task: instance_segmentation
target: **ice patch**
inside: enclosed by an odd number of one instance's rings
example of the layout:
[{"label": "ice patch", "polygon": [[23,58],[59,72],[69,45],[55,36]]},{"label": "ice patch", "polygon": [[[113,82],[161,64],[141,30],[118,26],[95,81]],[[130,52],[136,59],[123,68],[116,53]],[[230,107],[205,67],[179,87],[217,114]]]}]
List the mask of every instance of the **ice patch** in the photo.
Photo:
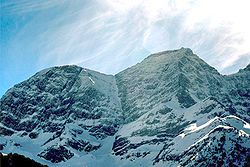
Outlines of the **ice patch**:
[{"label": "ice patch", "polygon": [[185,134],[183,133],[179,135],[182,139],[185,137]]},{"label": "ice patch", "polygon": [[88,77],[94,86],[95,83],[94,80],[90,77]]},{"label": "ice patch", "polygon": [[239,136],[245,136],[249,137],[249,134],[248,134],[242,130],[239,130]]},{"label": "ice patch", "polygon": [[249,123],[245,123],[243,127],[247,129],[250,129],[250,124]]},{"label": "ice patch", "polygon": [[196,123],[192,124],[183,131],[185,131],[188,133],[186,134],[191,133],[192,133],[200,130],[208,126],[217,119],[219,118],[217,117],[216,117],[212,119],[207,122],[206,123],[202,125],[197,127],[197,124]]},{"label": "ice patch", "polygon": [[2,153],[3,156],[8,156],[8,154]]}]

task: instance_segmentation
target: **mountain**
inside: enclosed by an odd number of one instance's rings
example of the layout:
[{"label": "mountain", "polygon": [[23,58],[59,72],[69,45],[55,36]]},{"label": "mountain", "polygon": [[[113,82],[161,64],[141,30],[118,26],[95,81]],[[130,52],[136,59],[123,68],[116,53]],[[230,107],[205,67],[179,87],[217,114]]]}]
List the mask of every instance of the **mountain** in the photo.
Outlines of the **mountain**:
[{"label": "mountain", "polygon": [[40,163],[50,166],[192,166],[250,166],[250,69],[250,65],[235,74],[229,75],[222,75],[187,48],[162,52],[151,55],[141,62],[115,75],[107,75],[77,66],[68,66],[54,67],[40,71],[32,77],[8,90],[0,101],[0,151],[6,153],[15,152],[29,157]]},{"label": "mountain", "polygon": [[56,163],[72,158],[75,154],[72,152],[76,151],[89,153],[100,148],[104,139],[115,134],[119,128],[121,113],[121,109],[114,77],[88,70],[75,66],[65,66],[61,67],[57,67],[44,70],[36,74],[28,80],[16,85],[11,89],[2,97],[0,105],[1,113],[1,130],[6,137],[5,137],[1,144],[8,148],[16,150],[16,145],[23,151],[28,152],[36,155],[51,162]]}]

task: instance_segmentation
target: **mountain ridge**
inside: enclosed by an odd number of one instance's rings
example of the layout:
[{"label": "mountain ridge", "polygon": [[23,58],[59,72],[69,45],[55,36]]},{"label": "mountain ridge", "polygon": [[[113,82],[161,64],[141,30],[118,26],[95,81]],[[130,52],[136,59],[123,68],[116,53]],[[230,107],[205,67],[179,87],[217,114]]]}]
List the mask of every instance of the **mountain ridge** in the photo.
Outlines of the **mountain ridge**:
[{"label": "mountain ridge", "polygon": [[[232,163],[241,166],[248,162],[250,155],[250,145],[249,141],[250,129],[249,123],[250,119],[249,111],[250,105],[250,76],[248,67],[233,75],[221,75],[217,70],[210,66],[186,47],[176,50],[160,52],[149,56],[141,62],[115,75],[108,75],[73,65],[48,68],[37,73],[29,79],[18,84],[7,91],[0,101],[0,149],[7,153],[13,151],[31,157],[39,162],[52,166],[56,164],[79,166],[85,165],[92,166],[101,166],[104,162],[112,166],[131,166],[131,164],[149,166],[179,165],[190,166],[199,165],[200,160],[205,161],[199,166],[219,164],[226,166]],[[238,161],[234,161],[232,154],[236,154],[241,157]],[[219,160],[214,159],[214,154],[217,150]],[[200,150],[200,154],[195,156],[196,149]],[[86,161],[81,164],[78,159]],[[215,160],[209,162],[209,157]],[[189,162],[191,156],[193,163]],[[210,153],[209,148],[214,151]],[[234,152],[237,146],[238,151]],[[184,142],[185,146],[180,145]]]}]

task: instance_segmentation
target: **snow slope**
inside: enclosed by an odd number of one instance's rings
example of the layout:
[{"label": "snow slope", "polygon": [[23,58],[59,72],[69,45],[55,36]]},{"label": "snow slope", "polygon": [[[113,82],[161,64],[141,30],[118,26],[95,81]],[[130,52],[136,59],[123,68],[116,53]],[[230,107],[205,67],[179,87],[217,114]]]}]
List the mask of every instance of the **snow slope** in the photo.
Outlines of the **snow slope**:
[{"label": "snow slope", "polygon": [[151,55],[140,63],[125,70],[113,76],[103,74],[76,66],[65,66],[49,68],[39,72],[27,80],[9,89],[0,101],[0,151],[6,153],[15,152],[30,157],[38,162],[52,166],[141,166],[246,166],[250,164],[250,86],[250,72],[249,65],[235,74],[227,76],[222,75],[202,60],[189,49],[182,48],[177,50],[161,52]]}]

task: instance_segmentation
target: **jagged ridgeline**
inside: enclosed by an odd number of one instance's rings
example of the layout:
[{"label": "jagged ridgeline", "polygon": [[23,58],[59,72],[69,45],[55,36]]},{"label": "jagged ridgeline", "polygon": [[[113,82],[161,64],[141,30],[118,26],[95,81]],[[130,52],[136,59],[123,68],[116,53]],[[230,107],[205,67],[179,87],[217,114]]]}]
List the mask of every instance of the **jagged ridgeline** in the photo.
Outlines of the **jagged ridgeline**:
[{"label": "jagged ridgeline", "polygon": [[229,75],[222,75],[215,69],[202,60],[189,49],[181,48],[182,49],[162,52],[151,55],[141,62],[115,75],[107,75],[77,66],[64,66],[48,68],[37,73],[27,80],[16,85],[5,93],[0,101],[0,152],[7,153],[17,153],[28,157],[42,164],[50,166],[136,166],[244,166],[250,166],[250,65],[235,74]]}]

